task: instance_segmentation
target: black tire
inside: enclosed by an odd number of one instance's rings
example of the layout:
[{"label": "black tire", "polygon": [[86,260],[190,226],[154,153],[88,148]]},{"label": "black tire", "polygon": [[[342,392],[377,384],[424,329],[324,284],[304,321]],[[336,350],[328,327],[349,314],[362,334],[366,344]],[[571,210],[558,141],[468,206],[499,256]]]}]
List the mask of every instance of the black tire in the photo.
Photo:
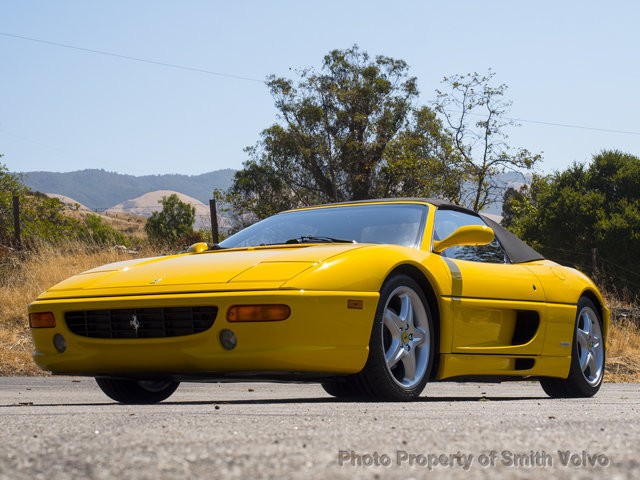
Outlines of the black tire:
[{"label": "black tire", "polygon": [[602,318],[599,310],[590,299],[583,297],[578,302],[573,338],[571,362],[569,374],[566,379],[550,378],[541,378],[540,383],[544,391],[552,398],[580,398],[591,397],[597,393],[602,384],[605,368],[606,346],[602,326]]},{"label": "black tire", "polygon": [[409,401],[417,399],[425,387],[433,367],[435,343],[433,321],[427,298],[417,282],[410,277],[403,274],[396,274],[386,280],[380,292],[380,297],[373,324],[369,347],[369,355],[363,370],[353,378],[353,385],[358,395],[380,400],[401,401]]},{"label": "black tire", "polygon": [[321,383],[322,388],[330,395],[339,398],[356,398],[362,396],[362,395],[352,377],[331,379]]},{"label": "black tire", "polygon": [[158,380],[160,381],[153,380],[147,381],[104,378],[96,378],[96,382],[103,392],[112,399],[120,403],[127,404],[152,404],[161,402],[171,396],[179,386],[179,382]]}]

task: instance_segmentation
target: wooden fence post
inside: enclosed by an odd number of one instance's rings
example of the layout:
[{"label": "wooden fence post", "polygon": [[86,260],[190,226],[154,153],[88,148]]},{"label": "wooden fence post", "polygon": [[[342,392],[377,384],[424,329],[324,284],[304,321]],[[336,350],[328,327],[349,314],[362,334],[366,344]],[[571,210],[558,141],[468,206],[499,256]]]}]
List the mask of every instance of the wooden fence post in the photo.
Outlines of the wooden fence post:
[{"label": "wooden fence post", "polygon": [[216,202],[215,199],[210,199],[209,204],[210,208],[211,224],[212,237],[214,245],[219,243],[219,236],[217,216]]},{"label": "wooden fence post", "polygon": [[22,249],[21,239],[20,222],[20,213],[19,215],[20,206],[19,197],[15,195],[13,197],[13,209],[14,231],[14,239],[15,247],[18,251]]}]

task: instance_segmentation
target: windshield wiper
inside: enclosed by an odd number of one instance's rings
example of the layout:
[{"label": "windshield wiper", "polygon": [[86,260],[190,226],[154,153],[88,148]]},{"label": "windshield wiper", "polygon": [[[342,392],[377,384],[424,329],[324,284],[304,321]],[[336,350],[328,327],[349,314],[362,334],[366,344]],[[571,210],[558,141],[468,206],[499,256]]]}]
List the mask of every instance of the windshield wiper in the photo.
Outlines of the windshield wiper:
[{"label": "windshield wiper", "polygon": [[308,235],[290,239],[285,242],[285,244],[291,244],[314,243],[358,243],[354,240],[340,239],[331,237],[323,236],[312,236]]}]

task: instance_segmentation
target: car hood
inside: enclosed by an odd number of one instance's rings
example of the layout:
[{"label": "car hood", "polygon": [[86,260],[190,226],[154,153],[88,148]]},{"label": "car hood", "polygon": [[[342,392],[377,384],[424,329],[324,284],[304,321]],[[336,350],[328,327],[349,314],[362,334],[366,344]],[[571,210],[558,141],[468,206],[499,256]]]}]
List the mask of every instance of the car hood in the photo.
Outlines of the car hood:
[{"label": "car hood", "polygon": [[327,245],[297,245],[257,247],[239,249],[219,250],[131,260],[105,265],[74,276],[55,285],[42,294],[39,299],[94,297],[221,291],[258,290],[278,288],[297,275],[331,258],[366,246],[361,244],[331,244]]}]

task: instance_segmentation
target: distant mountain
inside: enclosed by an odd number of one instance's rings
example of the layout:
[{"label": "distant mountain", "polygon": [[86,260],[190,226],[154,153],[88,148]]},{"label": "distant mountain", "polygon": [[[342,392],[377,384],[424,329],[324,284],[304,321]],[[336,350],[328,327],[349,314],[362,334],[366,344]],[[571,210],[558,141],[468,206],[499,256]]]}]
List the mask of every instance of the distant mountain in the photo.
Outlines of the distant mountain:
[{"label": "distant mountain", "polygon": [[218,170],[203,174],[193,176],[177,174],[135,176],[106,171],[102,169],[89,169],[78,171],[62,173],[54,172],[22,172],[22,181],[32,190],[41,192],[67,196],[93,210],[105,210],[128,200],[136,198],[150,192],[161,190],[177,191],[194,198],[207,205],[214,189],[227,189],[232,183],[235,170],[231,169]]}]

